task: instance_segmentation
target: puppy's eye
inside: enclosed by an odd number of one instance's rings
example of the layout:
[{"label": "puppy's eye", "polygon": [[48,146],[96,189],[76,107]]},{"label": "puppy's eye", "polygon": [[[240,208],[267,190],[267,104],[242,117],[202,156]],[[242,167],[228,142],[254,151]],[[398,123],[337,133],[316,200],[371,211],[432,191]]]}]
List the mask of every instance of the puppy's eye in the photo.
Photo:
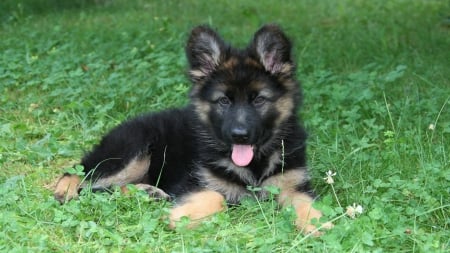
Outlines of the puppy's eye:
[{"label": "puppy's eye", "polygon": [[231,103],[231,102],[228,97],[227,97],[223,96],[225,97],[220,97],[218,100],[219,105],[226,106],[230,105]]},{"label": "puppy's eye", "polygon": [[253,104],[257,106],[263,105],[267,100],[265,97],[261,96],[257,96],[253,101]]}]

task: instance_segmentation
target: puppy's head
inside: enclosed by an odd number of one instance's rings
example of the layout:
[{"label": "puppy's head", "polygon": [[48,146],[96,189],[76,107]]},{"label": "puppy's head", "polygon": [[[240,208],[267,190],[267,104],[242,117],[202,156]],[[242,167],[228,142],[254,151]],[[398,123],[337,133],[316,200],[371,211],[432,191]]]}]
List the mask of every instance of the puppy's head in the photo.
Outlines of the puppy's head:
[{"label": "puppy's head", "polygon": [[186,51],[189,64],[189,75],[193,85],[191,92],[191,100],[199,119],[210,131],[218,147],[224,147],[230,151],[232,161],[239,166],[246,166],[252,161],[255,153],[278,133],[281,125],[289,119],[295,113],[298,102],[298,84],[294,77],[295,66],[291,56],[291,43],[281,29],[275,25],[266,25],[259,29],[254,35],[247,47],[243,49],[237,49],[230,46],[213,30],[206,26],[200,26],[193,29],[187,42]]}]

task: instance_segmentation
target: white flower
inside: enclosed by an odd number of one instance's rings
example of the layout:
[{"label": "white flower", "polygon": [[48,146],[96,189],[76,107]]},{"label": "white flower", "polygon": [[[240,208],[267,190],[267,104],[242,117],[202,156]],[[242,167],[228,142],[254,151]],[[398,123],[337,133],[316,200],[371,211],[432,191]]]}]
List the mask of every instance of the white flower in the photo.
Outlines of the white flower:
[{"label": "white flower", "polygon": [[346,214],[350,217],[354,219],[356,216],[357,215],[362,214],[363,211],[363,207],[360,205],[356,205],[354,202],[353,205],[347,207]]},{"label": "white flower", "polygon": [[325,180],[327,184],[333,184],[334,182],[333,176],[337,175],[335,174],[337,173],[330,170],[327,172],[326,173],[326,177],[323,179]]},{"label": "white flower", "polygon": [[432,131],[435,130],[435,125],[434,124],[430,124],[428,128],[428,129]]}]

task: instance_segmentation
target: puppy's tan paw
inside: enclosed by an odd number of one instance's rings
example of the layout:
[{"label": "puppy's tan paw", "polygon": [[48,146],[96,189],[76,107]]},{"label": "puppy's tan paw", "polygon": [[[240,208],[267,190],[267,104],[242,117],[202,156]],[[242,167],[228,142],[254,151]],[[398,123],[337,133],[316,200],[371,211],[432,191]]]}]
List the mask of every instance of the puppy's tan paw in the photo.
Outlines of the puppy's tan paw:
[{"label": "puppy's tan paw", "polygon": [[188,196],[183,200],[181,204],[173,208],[170,213],[169,218],[169,227],[173,229],[176,228],[176,223],[180,221],[182,217],[187,217],[191,220],[187,228],[193,228],[199,224],[203,219],[216,213],[222,211],[226,208],[224,203],[225,201],[224,197],[219,193],[214,191],[207,190],[195,193]]},{"label": "puppy's tan paw", "polygon": [[78,198],[78,191],[81,180],[79,176],[75,175],[65,175],[59,179],[55,188],[54,194],[54,198],[62,204],[72,199]]},{"label": "puppy's tan paw", "polygon": [[330,222],[325,222],[327,223],[320,224],[318,228],[316,225],[308,224],[298,228],[305,234],[312,234],[312,236],[319,236],[323,235],[324,231],[322,230],[327,230],[331,229],[334,225]]},{"label": "puppy's tan paw", "polygon": [[330,221],[322,224],[317,223],[322,216],[322,213],[318,210],[312,207],[313,201],[304,201],[305,197],[300,198],[300,194],[295,204],[295,207],[297,216],[296,223],[297,228],[305,234],[311,234],[311,232],[313,236],[319,236],[323,233],[323,229],[330,229],[334,226]]}]

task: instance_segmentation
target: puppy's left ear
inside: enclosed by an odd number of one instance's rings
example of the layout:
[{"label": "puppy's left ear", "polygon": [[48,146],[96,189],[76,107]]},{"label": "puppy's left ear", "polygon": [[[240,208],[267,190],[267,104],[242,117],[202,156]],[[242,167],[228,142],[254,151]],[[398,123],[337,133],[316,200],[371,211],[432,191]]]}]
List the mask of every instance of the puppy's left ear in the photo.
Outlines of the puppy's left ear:
[{"label": "puppy's left ear", "polygon": [[206,78],[210,76],[217,68],[223,59],[226,46],[224,42],[214,30],[207,26],[198,26],[192,30],[186,46],[186,53],[190,66],[189,75],[194,83],[201,83]]},{"label": "puppy's left ear", "polygon": [[258,57],[258,59],[267,71],[274,75],[289,75],[293,74],[294,64],[291,57],[291,43],[287,37],[280,28],[279,26],[271,24],[272,25],[265,25],[256,32],[252,41],[249,47],[252,52]]}]

